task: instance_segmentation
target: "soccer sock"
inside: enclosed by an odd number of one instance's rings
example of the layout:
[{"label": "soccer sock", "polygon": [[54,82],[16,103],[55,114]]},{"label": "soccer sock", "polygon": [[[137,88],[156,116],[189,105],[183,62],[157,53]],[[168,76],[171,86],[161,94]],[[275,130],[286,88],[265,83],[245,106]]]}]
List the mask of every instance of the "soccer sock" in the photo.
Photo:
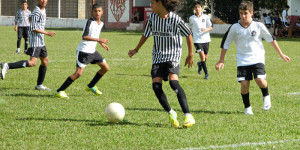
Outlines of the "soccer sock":
[{"label": "soccer sock", "polygon": [[72,84],[74,80],[72,80],[69,76],[66,80],[57,91],[57,92],[62,91],[63,91],[67,88]]},{"label": "soccer sock", "polygon": [[264,88],[261,88],[262,95],[264,96],[264,97],[269,95],[268,91],[268,87]]},{"label": "soccer sock", "polygon": [[243,101],[245,108],[251,107],[250,106],[249,93],[245,94],[241,94],[242,96]]},{"label": "soccer sock", "polygon": [[24,60],[20,61],[12,63],[8,63],[9,69],[11,69],[24,68],[29,66],[29,64],[27,60]]},{"label": "soccer sock", "polygon": [[167,98],[163,90],[162,89],[162,83],[156,82],[154,83],[152,83],[152,85],[154,92],[160,103],[164,109],[165,111],[170,112],[171,109],[169,104],[167,100]]},{"label": "soccer sock", "polygon": [[207,74],[208,74],[206,63],[205,61],[201,61],[201,65],[206,75]]},{"label": "soccer sock", "polygon": [[18,38],[17,43],[17,48],[20,48],[21,42],[21,38]]},{"label": "soccer sock", "polygon": [[183,112],[186,113],[190,113],[187,101],[186,96],[184,91],[177,80],[171,80],[169,83],[171,87],[175,92],[177,96],[179,102]]},{"label": "soccer sock", "polygon": [[94,87],[97,82],[101,79],[103,75],[101,75],[97,72],[93,79],[92,80],[88,85],[89,89],[90,88]]},{"label": "soccer sock", "polygon": [[46,73],[47,69],[47,66],[42,66],[42,64],[39,68],[39,72],[38,76],[37,85],[42,85],[45,78]]},{"label": "soccer sock", "polygon": [[23,50],[27,50],[28,48],[28,39],[25,39],[25,49]]}]

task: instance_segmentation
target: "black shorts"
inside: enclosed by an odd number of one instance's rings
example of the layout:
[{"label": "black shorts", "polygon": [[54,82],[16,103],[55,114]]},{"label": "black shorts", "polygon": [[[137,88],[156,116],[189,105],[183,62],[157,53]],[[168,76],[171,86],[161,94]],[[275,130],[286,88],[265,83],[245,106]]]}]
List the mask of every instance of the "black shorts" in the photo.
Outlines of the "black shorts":
[{"label": "black shorts", "polygon": [[209,51],[209,43],[194,43],[194,45],[196,49],[196,51],[194,52],[198,53],[202,51],[205,52],[203,53],[207,55]]},{"label": "black shorts", "polygon": [[18,36],[18,38],[23,38],[21,37],[25,38],[28,38],[29,28],[30,27],[18,27],[18,32],[17,30]]},{"label": "black shorts", "polygon": [[258,78],[262,78],[264,79],[266,78],[265,65],[263,63],[260,63],[256,64],[248,66],[238,66],[237,69],[237,78],[238,82],[240,82],[246,80],[252,80],[254,75],[254,79]]},{"label": "black shorts", "polygon": [[171,73],[175,74],[179,76],[180,66],[178,63],[170,62],[163,62],[165,63],[154,64],[152,65],[151,74],[152,79],[158,77],[162,77],[164,81],[168,81],[168,77],[169,73]]},{"label": "black shorts", "polygon": [[289,28],[290,24],[287,22],[283,22],[284,27]]},{"label": "black shorts", "polygon": [[86,67],[89,63],[94,64],[103,62],[107,62],[105,60],[98,51],[96,51],[93,53],[88,53],[77,51],[77,61],[76,66],[79,67],[83,68]]},{"label": "black shorts", "polygon": [[34,57],[38,58],[41,57],[47,57],[47,51],[46,46],[42,46],[44,47],[30,47],[26,52],[26,54],[31,56]]}]

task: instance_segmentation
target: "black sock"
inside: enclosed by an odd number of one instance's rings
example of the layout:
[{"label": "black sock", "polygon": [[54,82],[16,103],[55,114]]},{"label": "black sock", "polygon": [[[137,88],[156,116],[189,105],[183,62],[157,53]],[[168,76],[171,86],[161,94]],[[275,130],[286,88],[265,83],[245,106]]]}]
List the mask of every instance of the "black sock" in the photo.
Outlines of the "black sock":
[{"label": "black sock", "polygon": [[158,99],[160,103],[164,109],[164,110],[168,112],[172,109],[171,108],[167,100],[167,98],[163,90],[162,89],[162,83],[156,82],[157,83],[152,83],[152,86],[156,96]]},{"label": "black sock", "polygon": [[251,107],[250,106],[249,93],[245,94],[241,94],[242,96],[243,101],[245,108]]},{"label": "black sock", "polygon": [[25,49],[23,50],[27,50],[28,48],[28,39],[25,39]]},{"label": "black sock", "polygon": [[42,66],[42,64],[39,68],[39,72],[38,76],[37,85],[42,85],[45,78],[46,73],[47,69],[47,66]]},{"label": "black sock", "polygon": [[268,96],[269,95],[268,91],[268,87],[264,88],[261,88],[262,95],[264,96]]},{"label": "black sock", "polygon": [[92,80],[88,85],[89,89],[90,88],[94,87],[97,82],[101,79],[103,75],[101,75],[97,72],[93,79]]},{"label": "black sock", "polygon": [[17,48],[20,48],[21,42],[21,38],[18,38],[17,43]]},{"label": "black sock", "polygon": [[24,68],[29,66],[29,64],[27,60],[24,60],[20,61],[12,63],[8,63],[9,69],[11,69]]},{"label": "black sock", "polygon": [[67,88],[72,84],[74,80],[72,80],[69,76],[66,80],[57,91],[57,92],[62,91],[63,91]]},{"label": "black sock", "polygon": [[201,61],[201,65],[206,75],[207,74],[208,74],[206,63],[205,61]]},{"label": "black sock", "polygon": [[182,88],[177,80],[171,80],[169,83],[171,87],[175,92],[177,96],[179,102],[183,112],[186,113],[190,113],[188,104],[184,90]]}]

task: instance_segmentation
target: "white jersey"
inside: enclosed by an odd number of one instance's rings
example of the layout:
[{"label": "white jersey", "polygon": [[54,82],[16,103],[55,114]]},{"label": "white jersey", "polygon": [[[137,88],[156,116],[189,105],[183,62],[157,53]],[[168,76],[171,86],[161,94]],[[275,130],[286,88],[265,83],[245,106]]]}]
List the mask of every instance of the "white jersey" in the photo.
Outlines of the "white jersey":
[{"label": "white jersey", "polygon": [[265,18],[264,16],[264,20],[265,24],[272,24],[272,21],[270,16],[266,16]]},{"label": "white jersey", "polygon": [[15,22],[16,22],[18,27],[29,27],[30,25],[29,18],[31,14],[31,11],[27,9],[23,11],[22,9],[19,9],[16,14],[15,18]]},{"label": "white jersey", "polygon": [[211,40],[209,32],[204,32],[203,33],[202,28],[207,28],[212,27],[212,23],[208,15],[206,15],[202,13],[203,14],[199,17],[198,17],[195,15],[191,16],[189,19],[189,25],[192,30],[193,34],[193,42],[196,43],[206,43],[211,42]]},{"label": "white jersey", "polygon": [[41,47],[45,46],[44,38],[44,34],[40,33],[32,32],[35,30],[40,30],[44,31],[45,30],[46,20],[46,11],[45,7],[42,11],[37,5],[30,16],[31,18],[31,20],[29,34],[29,39],[30,47]]},{"label": "white jersey", "polygon": [[289,22],[286,18],[287,14],[287,10],[283,10],[282,13],[282,21],[285,22]]},{"label": "white jersey", "polygon": [[[101,32],[102,26],[103,28],[103,24],[104,25],[102,21],[99,25],[96,20],[92,17],[87,22],[84,28],[83,27],[83,32],[82,37],[84,36],[88,36],[94,38],[99,38]],[[96,47],[98,42],[96,41],[90,41],[82,40],[78,46],[77,49],[79,51],[87,53],[94,53],[96,51]]]},{"label": "white jersey", "polygon": [[245,28],[239,23],[236,23],[231,26],[225,34],[222,41],[221,48],[228,50],[233,40],[234,42],[235,40],[236,48],[236,56],[237,66],[247,66],[259,63],[261,63],[265,64],[265,51],[263,46],[262,39],[263,37],[267,42],[271,42],[275,40],[274,38],[269,32],[263,23],[252,21],[249,27]]}]

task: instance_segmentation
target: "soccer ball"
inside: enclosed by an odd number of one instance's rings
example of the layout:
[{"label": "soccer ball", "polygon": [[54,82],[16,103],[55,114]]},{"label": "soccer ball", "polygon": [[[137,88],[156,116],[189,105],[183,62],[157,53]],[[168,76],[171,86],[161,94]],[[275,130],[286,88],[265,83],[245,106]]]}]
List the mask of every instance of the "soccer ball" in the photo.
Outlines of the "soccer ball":
[{"label": "soccer ball", "polygon": [[122,121],[125,115],[125,110],[123,106],[121,104],[117,103],[111,103],[106,107],[105,112],[106,117],[110,122],[115,123],[117,123]]}]

